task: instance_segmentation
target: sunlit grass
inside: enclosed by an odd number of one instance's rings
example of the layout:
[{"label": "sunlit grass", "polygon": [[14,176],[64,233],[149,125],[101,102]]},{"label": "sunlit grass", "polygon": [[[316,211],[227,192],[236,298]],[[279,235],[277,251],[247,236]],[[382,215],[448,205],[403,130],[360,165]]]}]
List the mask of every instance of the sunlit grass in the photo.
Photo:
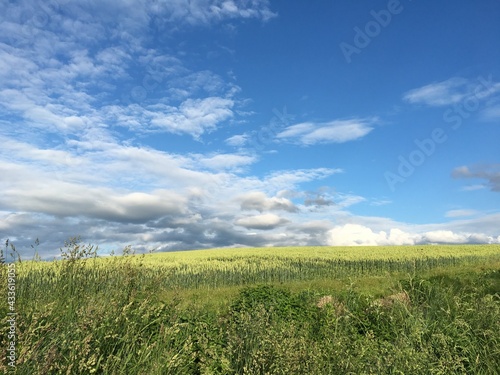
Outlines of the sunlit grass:
[{"label": "sunlit grass", "polygon": [[[391,365],[394,373],[493,373],[498,367],[499,332],[493,328],[500,317],[500,245],[456,246],[382,247],[312,247],[219,249],[169,253],[100,257],[89,251],[54,262],[24,261],[16,264],[17,279],[16,294],[18,303],[19,357],[18,373],[119,374],[204,374],[303,373],[314,374],[337,373],[385,373],[387,366]],[[405,304],[393,302],[396,295],[408,296]],[[6,310],[0,304],[0,312],[5,316]],[[319,308],[319,300],[327,302]]]}]

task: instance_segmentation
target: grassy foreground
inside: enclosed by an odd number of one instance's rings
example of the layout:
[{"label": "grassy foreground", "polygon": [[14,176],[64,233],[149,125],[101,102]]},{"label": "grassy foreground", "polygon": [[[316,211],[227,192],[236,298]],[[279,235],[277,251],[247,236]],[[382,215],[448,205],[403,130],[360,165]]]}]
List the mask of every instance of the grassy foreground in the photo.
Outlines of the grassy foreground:
[{"label": "grassy foreground", "polygon": [[[92,248],[71,240],[63,252],[62,262],[16,262],[16,374],[387,374],[496,374],[500,361],[500,245],[339,248],[335,247],[224,249],[100,258],[93,257]],[[2,359],[0,373],[12,371],[5,356],[8,345],[8,304],[0,306]],[[5,264],[1,266],[2,296],[6,296],[8,268]]]}]

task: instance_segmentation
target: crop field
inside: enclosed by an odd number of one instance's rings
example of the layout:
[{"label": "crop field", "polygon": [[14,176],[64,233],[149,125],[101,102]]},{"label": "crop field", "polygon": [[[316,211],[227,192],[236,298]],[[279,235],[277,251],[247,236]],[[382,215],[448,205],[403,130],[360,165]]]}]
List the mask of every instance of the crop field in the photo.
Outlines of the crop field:
[{"label": "crop field", "polygon": [[[123,256],[97,257],[93,247],[73,240],[61,250],[62,260],[47,262],[22,260],[15,263],[16,289],[17,374],[353,374],[366,373],[451,374],[496,374],[500,362],[500,245],[475,245],[439,246],[236,248],[135,255],[127,248]],[[1,304],[1,346],[7,347],[7,306]],[[2,296],[6,291],[7,265],[2,264]],[[8,372],[7,362],[0,364],[0,372]]]},{"label": "crop field", "polygon": [[[323,278],[331,279],[372,275],[384,275],[390,273],[404,273],[409,274],[441,267],[479,263],[484,263],[485,259],[500,260],[500,245],[464,246],[445,246],[427,245],[417,247],[413,246],[361,247],[298,247],[219,249],[137,255],[129,257],[127,264],[139,273],[138,277],[150,280],[154,279],[164,288],[217,288],[225,286],[272,282],[285,282]],[[61,263],[23,262],[18,269],[22,274],[26,273],[27,284],[32,285],[57,276]],[[88,278],[109,279],[106,275],[110,271],[116,278],[115,269],[121,261],[116,257],[90,259],[87,263]]]}]

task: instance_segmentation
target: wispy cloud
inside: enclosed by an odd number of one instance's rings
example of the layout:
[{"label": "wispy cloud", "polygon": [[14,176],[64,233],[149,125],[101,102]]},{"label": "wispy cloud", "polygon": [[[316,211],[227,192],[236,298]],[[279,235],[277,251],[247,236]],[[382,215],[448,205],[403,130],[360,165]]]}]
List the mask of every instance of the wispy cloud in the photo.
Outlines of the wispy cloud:
[{"label": "wispy cloud", "polygon": [[373,130],[373,125],[377,120],[372,118],[370,119],[360,119],[338,120],[322,123],[305,122],[293,125],[288,127],[283,131],[277,134],[276,139],[305,146],[309,146],[317,144],[339,143],[343,143],[356,140],[365,136]]},{"label": "wispy cloud", "polygon": [[238,134],[240,135],[235,135],[230,137],[225,140],[226,144],[227,144],[234,147],[243,147],[248,141],[248,135],[244,134]]},{"label": "wispy cloud", "polygon": [[432,106],[444,106],[460,102],[467,94],[468,84],[468,80],[463,78],[455,77],[445,81],[432,83],[416,89],[411,90],[404,94],[404,99],[410,103],[415,104],[426,104]]},{"label": "wispy cloud", "polygon": [[252,164],[256,161],[256,157],[254,156],[238,154],[231,154],[223,153],[225,154],[203,155],[200,154],[196,155],[190,155],[198,164],[200,168],[204,167],[210,170],[219,171],[227,171],[240,172],[243,168]]},{"label": "wispy cloud", "polygon": [[477,99],[483,99],[500,92],[500,83],[492,81],[490,76],[487,80],[483,77],[473,80],[460,77],[453,77],[447,80],[439,82],[435,82],[418,88],[407,91],[403,96],[404,100],[412,104],[422,104],[435,107],[452,105],[461,102],[469,97],[473,97]]},{"label": "wispy cloud", "polygon": [[485,107],[481,112],[481,118],[486,121],[498,121],[500,118],[500,98],[494,98],[497,100],[491,100]]},{"label": "wispy cloud", "polygon": [[467,217],[477,215],[479,212],[477,210],[469,209],[456,209],[454,210],[450,210],[445,213],[445,217],[453,218],[460,217]]},{"label": "wispy cloud", "polygon": [[375,206],[382,206],[387,205],[392,203],[392,201],[388,199],[372,199],[370,203],[370,205]]},{"label": "wispy cloud", "polygon": [[475,191],[484,189],[487,187],[484,185],[479,184],[475,184],[473,185],[468,185],[461,188],[462,191]]}]

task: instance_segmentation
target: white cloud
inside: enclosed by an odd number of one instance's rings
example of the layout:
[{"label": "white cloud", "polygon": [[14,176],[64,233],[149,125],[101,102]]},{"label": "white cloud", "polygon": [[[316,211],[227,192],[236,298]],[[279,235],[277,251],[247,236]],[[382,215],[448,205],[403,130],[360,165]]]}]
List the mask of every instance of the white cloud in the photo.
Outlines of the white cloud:
[{"label": "white cloud", "polygon": [[224,141],[229,145],[235,147],[241,147],[245,145],[248,141],[248,135],[244,134],[240,134],[242,135],[235,135],[228,138]]},{"label": "white cloud", "polygon": [[462,78],[454,77],[445,81],[432,83],[416,89],[411,90],[404,94],[403,99],[413,104],[425,104],[433,106],[439,106],[448,105],[459,102],[467,95],[466,88],[468,81]]},{"label": "white cloud", "polygon": [[261,187],[264,189],[268,186],[272,191],[291,190],[297,185],[304,182],[320,180],[335,174],[344,172],[339,168],[315,168],[313,169],[282,170],[278,172],[273,172],[265,177],[265,181],[266,185]]},{"label": "white cloud", "polygon": [[277,136],[279,138],[295,138],[312,131],[315,129],[315,125],[313,123],[307,122],[306,123],[302,123],[293,125],[288,127],[284,131],[279,133]]},{"label": "white cloud", "polygon": [[479,77],[475,80],[472,80],[459,77],[453,77],[449,79],[441,82],[435,82],[409,91],[404,94],[403,99],[408,102],[414,104],[423,104],[437,107],[451,105],[465,100],[470,97],[478,100],[483,99],[499,92],[500,90],[500,83],[492,81],[490,76],[487,80],[483,77]]},{"label": "white cloud", "polygon": [[465,243],[469,242],[467,240],[470,236],[462,234],[458,234],[448,230],[439,230],[427,232],[423,234],[420,241],[426,243],[448,243],[452,244]]},{"label": "white cloud", "polygon": [[153,108],[156,111],[148,113],[152,116],[151,125],[162,130],[178,134],[187,133],[197,138],[206,131],[210,131],[215,129],[218,123],[228,120],[233,116],[232,108],[234,104],[233,100],[217,97],[211,97],[200,99],[188,99],[181,104],[178,108],[158,105]]},{"label": "white cloud", "polygon": [[336,194],[336,197],[337,205],[344,208],[366,201],[365,197],[349,194]]},{"label": "white cloud", "polygon": [[285,224],[287,220],[282,218],[277,215],[270,213],[265,214],[257,215],[237,219],[235,222],[236,225],[244,227],[248,229],[254,229],[269,230]]},{"label": "white cloud", "polygon": [[389,233],[383,231],[375,232],[371,229],[365,226],[357,224],[346,224],[342,226],[337,226],[327,232],[327,244],[331,246],[374,246],[397,245],[410,245],[415,244],[417,237],[418,236],[406,233],[399,229],[395,228],[391,229]]},{"label": "white cloud", "polygon": [[421,233],[412,233],[404,231],[398,228],[392,228],[388,233],[385,231],[374,231],[370,228],[359,224],[344,224],[346,225],[336,226],[327,232],[327,244],[333,246],[375,246],[398,245],[408,245],[438,243],[448,244],[473,243],[500,243],[500,237],[489,236],[483,233],[472,233],[456,232],[449,230],[434,230]]},{"label": "white cloud", "polygon": [[[325,168],[277,171],[261,178],[254,176],[239,176],[231,171],[256,161],[253,157],[236,154],[173,154],[153,149],[123,144],[114,138],[89,135],[62,145],[59,150],[41,148],[22,140],[14,141],[5,136],[0,140],[7,145],[0,152],[0,174],[10,178],[0,180],[0,211],[5,213],[2,219],[5,227],[3,232],[10,236],[14,233],[22,234],[22,244],[27,244],[30,236],[42,238],[45,248],[52,246],[56,248],[70,235],[79,234],[98,243],[134,244],[142,248],[146,237],[150,239],[147,246],[169,249],[183,249],[235,245],[260,246],[272,244],[318,243],[319,233],[309,236],[279,231],[284,226],[293,222],[296,208],[282,191],[298,189],[301,183],[327,178],[339,171]],[[241,216],[242,210],[280,210],[286,216],[264,215]],[[248,229],[265,230],[253,236],[248,236]],[[58,228],[57,234],[49,231],[55,224]],[[13,219],[23,217],[23,221]]]},{"label": "white cloud", "polygon": [[[348,202],[361,201],[361,197],[354,199],[348,194],[324,195],[344,205],[324,205],[321,211],[301,212],[300,218],[295,212],[304,206],[296,206],[287,197],[300,197],[300,184],[331,176],[335,170],[292,170],[275,172],[262,178],[225,173],[215,173],[200,169],[199,159],[202,154],[181,156],[151,149],[108,143],[99,148],[61,150],[52,154],[19,142],[4,152],[14,157],[25,154],[26,159],[12,163],[0,162],[0,173],[10,178],[0,181],[0,188],[3,193],[0,202],[2,232],[8,234],[19,233],[32,235],[50,243],[56,248],[71,234],[79,234],[98,243],[133,244],[139,248],[160,247],[167,250],[239,245],[253,246],[276,245],[385,245],[450,242],[455,243],[493,243],[498,236],[499,215],[481,216],[437,225],[411,226],[383,218],[353,216],[346,210],[349,206]],[[59,178],[53,178],[50,165],[58,166]],[[259,215],[242,216],[242,211],[257,210]],[[49,232],[55,225],[58,234]],[[280,216],[268,211],[280,210]],[[60,156],[64,163],[57,163]]]},{"label": "white cloud", "polygon": [[309,146],[317,144],[342,143],[359,139],[365,136],[373,130],[372,124],[374,123],[375,119],[352,119],[348,120],[337,120],[325,123],[317,123],[307,122],[294,125],[288,127],[283,131],[277,134],[276,138],[280,140],[296,143],[306,146]]}]

